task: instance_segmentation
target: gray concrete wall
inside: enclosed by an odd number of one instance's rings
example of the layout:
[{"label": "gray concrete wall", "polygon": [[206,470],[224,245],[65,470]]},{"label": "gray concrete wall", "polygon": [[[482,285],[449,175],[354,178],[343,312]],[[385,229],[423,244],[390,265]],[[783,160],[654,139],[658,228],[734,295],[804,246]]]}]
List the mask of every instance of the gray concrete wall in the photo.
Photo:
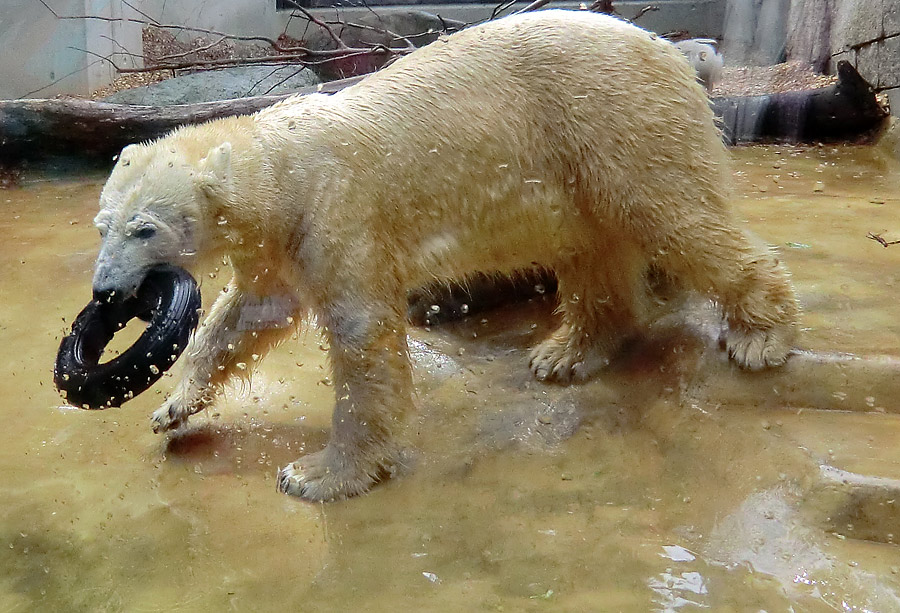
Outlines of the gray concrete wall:
[{"label": "gray concrete wall", "polygon": [[[140,26],[126,22],[93,20],[59,20],[39,2],[32,0],[3,0],[0,15],[0,98],[49,97],[59,94],[85,94],[111,81],[114,75],[113,67],[99,58],[120,50],[118,41],[140,40]],[[48,0],[48,4],[60,15],[80,15],[89,14],[113,18],[127,17],[129,9],[119,0]],[[115,61],[123,65],[134,65],[134,58],[120,54]]]},{"label": "gray concrete wall", "polygon": [[837,9],[832,27],[832,63],[842,60],[849,60],[869,82],[879,90],[888,90],[900,88],[900,0],[855,0],[851,2],[837,2]]},{"label": "gray concrete wall", "polygon": [[[162,24],[175,24],[223,32],[240,36],[277,36],[283,24],[283,14],[275,9],[275,0],[228,0],[206,1],[142,0],[140,9]],[[186,30],[178,37],[189,40],[197,36]]]},{"label": "gray concrete wall", "polygon": [[727,0],[724,19],[722,51],[727,65],[743,66],[748,65],[770,65],[783,61],[785,51],[787,18],[790,6],[790,0]]}]

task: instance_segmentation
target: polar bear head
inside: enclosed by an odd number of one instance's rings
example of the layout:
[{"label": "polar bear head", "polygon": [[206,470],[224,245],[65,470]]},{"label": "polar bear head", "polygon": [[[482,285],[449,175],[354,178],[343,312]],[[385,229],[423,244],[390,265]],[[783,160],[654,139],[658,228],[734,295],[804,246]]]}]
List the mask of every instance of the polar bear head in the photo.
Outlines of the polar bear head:
[{"label": "polar bear head", "polygon": [[188,268],[194,257],[204,246],[209,211],[208,202],[213,193],[227,185],[230,179],[231,145],[226,142],[193,157],[190,148],[181,147],[178,141],[170,137],[148,144],[127,146],[122,152],[100,196],[101,209],[94,221],[103,238],[93,277],[94,298],[125,298],[135,293],[150,268],[164,263]]}]

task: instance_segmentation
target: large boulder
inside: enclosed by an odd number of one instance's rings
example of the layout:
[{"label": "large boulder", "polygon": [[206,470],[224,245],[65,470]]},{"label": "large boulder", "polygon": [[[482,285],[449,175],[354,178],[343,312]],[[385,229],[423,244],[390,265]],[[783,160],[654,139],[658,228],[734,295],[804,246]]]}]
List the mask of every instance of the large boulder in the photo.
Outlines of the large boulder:
[{"label": "large boulder", "polygon": [[205,102],[271,94],[272,95],[290,93],[309,86],[318,84],[320,80],[312,71],[296,64],[274,65],[242,66],[210,71],[197,72],[165,80],[151,85],[123,90],[103,99],[107,102],[122,104],[159,106]]}]

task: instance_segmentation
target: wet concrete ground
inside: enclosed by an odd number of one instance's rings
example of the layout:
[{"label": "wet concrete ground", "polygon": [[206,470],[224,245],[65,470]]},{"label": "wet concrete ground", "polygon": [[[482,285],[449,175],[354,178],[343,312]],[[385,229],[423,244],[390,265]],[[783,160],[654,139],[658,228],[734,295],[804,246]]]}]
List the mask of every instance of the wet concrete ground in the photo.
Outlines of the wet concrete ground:
[{"label": "wet concrete ground", "polygon": [[[885,248],[865,236],[869,231],[900,240],[900,166],[871,148],[758,148],[735,151],[736,208],[756,233],[778,246],[794,278],[804,309],[800,352],[780,371],[752,375],[735,369],[712,342],[710,313],[702,303],[669,317],[595,382],[573,387],[546,386],[530,380],[526,351],[553,326],[552,305],[536,301],[439,328],[410,330],[420,408],[406,435],[414,456],[413,469],[361,498],[329,505],[307,504],[275,493],[276,468],[326,442],[333,392],[317,334],[305,332],[267,359],[249,387],[230,390],[225,401],[173,436],[152,435],[148,418],[172,383],[170,376],[121,409],[92,412],[65,407],[52,385],[52,365],[59,339],[90,295],[90,272],[99,239],[91,224],[103,178],[35,183],[0,193],[0,370],[0,441],[0,610],[133,611],[269,610],[568,611],[900,611],[900,397],[899,246]],[[204,296],[218,281],[205,279]]]}]

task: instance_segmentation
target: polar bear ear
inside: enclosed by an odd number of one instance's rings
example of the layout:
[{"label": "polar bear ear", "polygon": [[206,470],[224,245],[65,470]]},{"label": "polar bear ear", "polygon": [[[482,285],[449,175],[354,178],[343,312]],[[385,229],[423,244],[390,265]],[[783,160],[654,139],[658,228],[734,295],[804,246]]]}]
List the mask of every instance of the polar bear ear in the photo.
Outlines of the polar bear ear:
[{"label": "polar bear ear", "polygon": [[130,165],[131,160],[135,153],[140,148],[140,144],[129,144],[121,150],[119,154],[114,157],[114,161],[116,161],[118,165],[124,167]]},{"label": "polar bear ear", "polygon": [[231,143],[227,141],[210,149],[206,157],[199,162],[199,176],[201,188],[212,194],[226,194],[231,191],[232,173],[232,166],[231,161],[232,147]]}]

